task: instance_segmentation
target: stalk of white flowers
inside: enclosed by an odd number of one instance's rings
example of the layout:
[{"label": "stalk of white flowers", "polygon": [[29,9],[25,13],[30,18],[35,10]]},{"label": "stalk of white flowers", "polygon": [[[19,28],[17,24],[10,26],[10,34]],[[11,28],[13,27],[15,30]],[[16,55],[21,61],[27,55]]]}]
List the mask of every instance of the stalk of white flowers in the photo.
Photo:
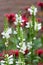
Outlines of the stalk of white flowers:
[{"label": "stalk of white flowers", "polygon": [[16,61],[16,65],[22,65],[20,64],[25,65],[25,63],[21,61]]},{"label": "stalk of white flowers", "polygon": [[10,28],[8,28],[6,32],[4,31],[1,33],[2,37],[3,38],[4,38],[8,39],[10,36],[11,33],[12,35],[12,29]]},{"label": "stalk of white flowers", "polygon": [[[35,20],[34,30],[38,30],[38,32],[41,28],[41,23],[37,23]],[[27,25],[24,27],[29,28],[31,24],[31,28],[32,26],[32,21],[31,21],[26,23]]]},{"label": "stalk of white flowers", "polygon": [[42,29],[41,28],[41,23],[39,23],[38,26],[38,30]]},{"label": "stalk of white flowers", "polygon": [[28,28],[30,27],[30,22],[27,22],[25,27]]},{"label": "stalk of white flowers", "polygon": [[8,58],[8,60],[9,64],[13,64],[14,58],[13,60],[13,55],[10,55]]},{"label": "stalk of white flowers", "polygon": [[20,48],[20,53],[21,51],[24,55],[25,54],[26,46],[25,42],[22,43],[24,44],[20,43],[19,45],[23,44],[22,45]]},{"label": "stalk of white flowers", "polygon": [[18,46],[17,44],[17,48],[21,49],[18,51],[24,54],[25,54],[25,51],[27,47],[26,46],[25,42],[23,40],[22,44],[21,41]]},{"label": "stalk of white flowers", "polygon": [[[22,45],[21,41],[19,44],[20,45],[16,45],[18,49],[19,48],[20,49]],[[25,42],[25,39],[23,39],[23,42]],[[19,39],[20,41],[20,38]]]},{"label": "stalk of white flowers", "polygon": [[32,42],[27,42],[27,46],[29,50],[32,48]]},{"label": "stalk of white flowers", "polygon": [[16,36],[17,32],[15,29],[13,34],[15,34]]},{"label": "stalk of white flowers", "polygon": [[8,53],[6,56],[7,60],[1,60],[0,63],[1,65],[10,64],[8,65],[13,64],[13,59],[14,61],[13,56],[13,55],[8,56]]},{"label": "stalk of white flowers", "polygon": [[24,20],[23,20],[21,15],[17,14],[14,16],[16,17],[16,21],[13,23],[16,25],[18,25],[19,22],[22,26],[22,22],[24,22]]},{"label": "stalk of white flowers", "polygon": [[37,8],[33,6],[30,8],[28,8],[28,10],[32,16],[33,12],[34,13],[34,17],[35,16],[37,12]]},{"label": "stalk of white flowers", "polygon": [[41,23],[39,23],[35,22],[34,30],[38,30],[38,32],[41,28]]},{"label": "stalk of white flowers", "polygon": [[5,45],[7,48],[8,46],[8,40],[6,40]]},{"label": "stalk of white flowers", "polygon": [[3,60],[1,60],[0,63],[1,65],[5,65],[5,61]]},{"label": "stalk of white flowers", "polygon": [[16,18],[16,22],[15,20],[14,24],[17,25],[19,21],[20,24],[22,21],[22,16],[17,14],[15,16]]},{"label": "stalk of white flowers", "polygon": [[33,24],[32,26],[32,21],[30,20],[31,21],[27,22],[25,27],[28,28],[31,26],[32,28]]}]

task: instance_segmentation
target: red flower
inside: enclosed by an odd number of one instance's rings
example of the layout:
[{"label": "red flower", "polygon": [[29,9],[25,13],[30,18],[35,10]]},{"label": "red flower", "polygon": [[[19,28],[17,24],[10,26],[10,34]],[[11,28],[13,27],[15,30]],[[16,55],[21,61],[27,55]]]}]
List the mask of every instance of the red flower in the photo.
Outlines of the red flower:
[{"label": "red flower", "polygon": [[38,65],[43,65],[43,63],[40,63],[39,61]]},{"label": "red flower", "polygon": [[15,56],[18,57],[19,55],[19,51],[17,50],[15,50]]},{"label": "red flower", "polygon": [[36,52],[36,54],[40,55],[39,56],[43,54],[43,49],[38,49]]},{"label": "red flower", "polygon": [[38,2],[38,6],[43,7],[43,2]]},{"label": "red flower", "polygon": [[25,51],[25,56],[29,51],[27,48]]},{"label": "red flower", "polygon": [[10,55],[15,55],[16,57],[19,56],[19,51],[17,50],[9,50],[8,53]]},{"label": "red flower", "polygon": [[12,14],[5,14],[5,15],[7,18],[9,23],[11,23],[15,21],[15,14],[11,13]]},{"label": "red flower", "polygon": [[22,16],[22,19],[23,21],[21,26],[23,27],[27,24],[25,23],[28,22],[28,18],[26,16]]}]

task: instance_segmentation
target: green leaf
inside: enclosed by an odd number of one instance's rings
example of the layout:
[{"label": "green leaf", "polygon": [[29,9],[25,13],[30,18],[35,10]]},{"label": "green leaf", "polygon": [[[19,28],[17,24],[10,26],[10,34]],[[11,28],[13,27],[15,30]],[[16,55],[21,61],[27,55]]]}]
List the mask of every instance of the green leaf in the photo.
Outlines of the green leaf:
[{"label": "green leaf", "polygon": [[41,48],[42,44],[41,43],[41,39],[35,39],[34,42],[34,47],[33,45],[34,49],[36,49]]}]

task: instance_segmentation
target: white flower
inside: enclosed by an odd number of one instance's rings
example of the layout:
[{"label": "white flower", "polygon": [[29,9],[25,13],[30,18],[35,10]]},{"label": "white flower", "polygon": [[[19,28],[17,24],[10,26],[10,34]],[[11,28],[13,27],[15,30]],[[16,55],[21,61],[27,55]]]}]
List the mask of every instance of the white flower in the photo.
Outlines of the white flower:
[{"label": "white flower", "polygon": [[3,36],[3,38],[9,38],[11,36],[6,32],[7,33],[3,32],[1,33]]},{"label": "white flower", "polygon": [[36,30],[40,30],[41,28],[41,23],[39,23],[35,22],[34,30],[35,29]]},{"label": "white flower", "polygon": [[20,27],[20,30],[23,31],[22,27]]},{"label": "white flower", "polygon": [[41,23],[39,23],[38,26],[38,30],[42,29],[41,28]]},{"label": "white flower", "polygon": [[32,21],[31,20],[25,24],[28,24],[24,27],[29,28],[31,26],[32,28],[33,24],[32,26]]},{"label": "white flower", "polygon": [[30,52],[27,54],[30,55],[32,53]]},{"label": "white flower", "polygon": [[30,27],[30,23],[28,22],[27,22],[25,27],[28,28]]},{"label": "white flower", "polygon": [[16,44],[17,48],[21,48],[19,47],[21,46],[17,45]]},{"label": "white flower", "polygon": [[35,20],[34,30],[37,30],[38,26],[38,24]]},{"label": "white flower", "polygon": [[12,29],[10,28],[8,28],[7,32],[8,34],[12,34]]},{"label": "white flower", "polygon": [[17,30],[16,32],[15,29],[13,34],[17,34]]},{"label": "white flower", "polygon": [[27,45],[28,49],[30,50],[32,47],[32,42],[28,42]]},{"label": "white flower", "polygon": [[24,43],[25,39],[25,37],[23,40]]},{"label": "white flower", "polygon": [[33,5],[30,9],[29,7],[28,10],[32,16],[33,12],[35,16],[37,12],[37,7],[36,9]]},{"label": "white flower", "polygon": [[3,60],[1,60],[0,63],[2,65],[6,65],[4,63],[6,62]]},{"label": "white flower", "polygon": [[9,60],[9,64],[13,64],[13,58]]},{"label": "white flower", "polygon": [[16,61],[16,64],[23,63],[22,61]]},{"label": "white flower", "polygon": [[13,64],[13,55],[10,55],[8,58],[8,60],[9,64]]},{"label": "white flower", "polygon": [[25,61],[24,63],[20,58],[17,62],[16,60],[16,65],[25,65]]},{"label": "white flower", "polygon": [[12,32],[11,28],[8,28],[6,32],[4,31],[0,34],[4,36],[2,37],[7,39],[11,36],[10,35]]},{"label": "white flower", "polygon": [[5,46],[8,47],[8,42],[9,41],[5,42]]},{"label": "white flower", "polygon": [[13,55],[8,56],[9,55],[6,55],[7,57],[7,61],[5,60],[6,61],[2,60],[0,61],[1,65],[5,65],[5,63],[12,64],[13,64]]},{"label": "white flower", "polygon": [[19,21],[20,24],[22,21],[22,16],[17,14],[15,16],[16,18],[16,22],[15,20],[14,24],[17,25]]},{"label": "white flower", "polygon": [[22,38],[18,37],[18,41],[19,40]]},{"label": "white flower", "polygon": [[14,24],[17,25],[19,23],[15,21]]},{"label": "white flower", "polygon": [[20,53],[21,51],[24,55],[26,49],[26,45],[24,41],[21,48],[20,49]]},{"label": "white flower", "polygon": [[36,38],[37,37],[32,38],[35,40]]},{"label": "white flower", "polygon": [[13,58],[13,55],[11,55],[7,58],[9,59]]}]

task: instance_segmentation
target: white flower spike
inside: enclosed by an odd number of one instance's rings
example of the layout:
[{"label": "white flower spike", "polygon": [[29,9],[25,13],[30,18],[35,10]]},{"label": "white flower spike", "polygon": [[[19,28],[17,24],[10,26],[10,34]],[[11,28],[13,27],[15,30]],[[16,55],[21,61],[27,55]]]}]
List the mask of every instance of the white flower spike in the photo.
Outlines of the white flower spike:
[{"label": "white flower spike", "polygon": [[32,16],[33,13],[34,15],[35,16],[37,12],[37,7],[36,9],[33,5],[30,9],[29,7],[28,10]]},{"label": "white flower spike", "polygon": [[8,28],[6,32],[4,30],[1,34],[3,37],[4,38],[8,39],[10,36],[11,33],[12,35],[12,29],[10,28]]}]

